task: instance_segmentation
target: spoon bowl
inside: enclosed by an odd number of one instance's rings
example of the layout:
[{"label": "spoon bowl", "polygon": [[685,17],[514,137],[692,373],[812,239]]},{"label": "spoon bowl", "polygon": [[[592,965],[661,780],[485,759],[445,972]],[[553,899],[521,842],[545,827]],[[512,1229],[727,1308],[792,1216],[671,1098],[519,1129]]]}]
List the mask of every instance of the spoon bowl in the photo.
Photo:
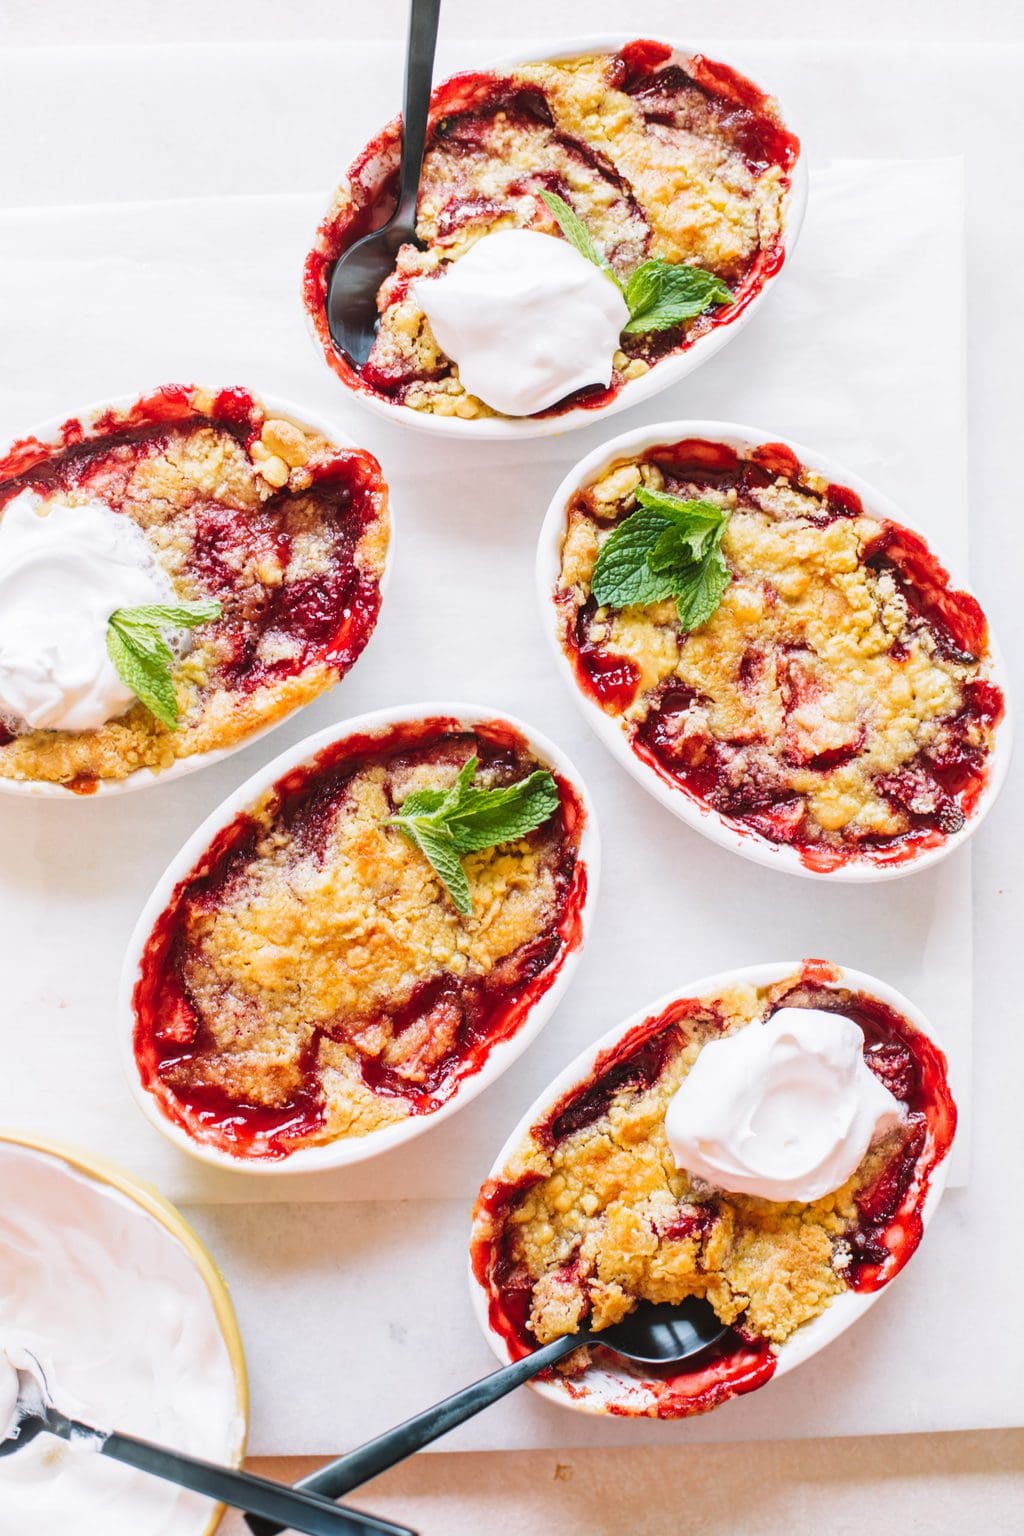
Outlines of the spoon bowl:
[{"label": "spoon bowl", "polygon": [[390,219],[383,225],[360,239],[340,256],[330,275],[326,306],[328,327],[333,341],[354,367],[361,368],[369,358],[378,326],[377,293],[394,268],[395,258],[402,244],[419,245],[415,229],[417,199],[428,121],[434,56],[441,0],[411,0],[404,92],[402,143],[398,200]]},{"label": "spoon bowl", "polygon": [[405,243],[418,244],[414,225],[393,219],[388,224],[362,238],[341,255],[332,271],[327,294],[327,319],[332,339],[355,367],[362,367],[368,359],[376,336],[378,313],[376,298],[379,289],[393,269],[398,250]]},{"label": "spoon bowl", "polygon": [[669,1366],[690,1360],[724,1342],[733,1330],[721,1321],[705,1298],[692,1296],[675,1305],[644,1302],[620,1322],[600,1332],[588,1333],[585,1342],[604,1347],[637,1364]]}]

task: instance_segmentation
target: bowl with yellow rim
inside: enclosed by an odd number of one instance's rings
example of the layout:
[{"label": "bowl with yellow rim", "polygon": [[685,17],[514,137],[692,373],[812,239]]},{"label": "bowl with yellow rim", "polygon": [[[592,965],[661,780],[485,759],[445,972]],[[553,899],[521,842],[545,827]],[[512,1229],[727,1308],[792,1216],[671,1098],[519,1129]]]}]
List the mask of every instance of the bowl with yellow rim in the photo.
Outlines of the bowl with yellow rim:
[{"label": "bowl with yellow rim", "polygon": [[[197,1274],[209,1298],[211,1322],[222,1341],[234,1384],[234,1413],[228,1432],[231,1447],[223,1459],[237,1468],[244,1459],[249,1409],[248,1377],[242,1338],[228,1287],[213,1257],[180,1212],[163,1196],[106,1159],[63,1142],[25,1132],[0,1128],[0,1153],[5,1147],[22,1150],[63,1167],[75,1176],[88,1179],[124,1198],[159,1225],[172,1243],[178,1245]],[[226,1510],[220,1504],[209,1515],[205,1509],[198,1514],[188,1536],[214,1536]]]}]

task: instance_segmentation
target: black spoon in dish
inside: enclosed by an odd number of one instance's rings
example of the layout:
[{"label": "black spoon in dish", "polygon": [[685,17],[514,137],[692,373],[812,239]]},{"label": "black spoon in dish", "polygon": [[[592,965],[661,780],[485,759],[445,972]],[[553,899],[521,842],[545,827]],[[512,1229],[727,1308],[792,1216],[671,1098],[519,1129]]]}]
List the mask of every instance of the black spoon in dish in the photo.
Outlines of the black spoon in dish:
[{"label": "black spoon in dish", "polygon": [[396,254],[403,244],[419,245],[415,230],[418,189],[426,138],[434,56],[441,0],[411,0],[405,72],[401,159],[398,198],[394,212],[384,225],[361,238],[340,256],[331,272],[326,299],[327,321],[333,341],[357,369],[366,363],[375,337],[378,318],[377,292],[394,267]]},{"label": "black spoon in dish", "polygon": [[[721,1322],[706,1299],[691,1296],[677,1305],[642,1303],[621,1322],[597,1332],[583,1329],[555,1340],[519,1360],[501,1368],[404,1423],[357,1448],[299,1483],[298,1487],[333,1499],[341,1496],[409,1456],[484,1409],[582,1345],[596,1343],[638,1364],[665,1367],[711,1352],[731,1334],[731,1328]],[[276,1536],[283,1526],[247,1516],[247,1522],[256,1536]]]},{"label": "black spoon in dish", "polygon": [[318,1495],[211,1463],[117,1432],[104,1431],[64,1415],[52,1403],[43,1370],[36,1357],[24,1352],[32,1363],[15,1366],[18,1385],[17,1399],[12,1419],[0,1442],[0,1458],[17,1454],[44,1432],[74,1443],[91,1445],[96,1453],[269,1521],[285,1521],[283,1528],[318,1536],[417,1536],[411,1529],[353,1510],[345,1509]]}]

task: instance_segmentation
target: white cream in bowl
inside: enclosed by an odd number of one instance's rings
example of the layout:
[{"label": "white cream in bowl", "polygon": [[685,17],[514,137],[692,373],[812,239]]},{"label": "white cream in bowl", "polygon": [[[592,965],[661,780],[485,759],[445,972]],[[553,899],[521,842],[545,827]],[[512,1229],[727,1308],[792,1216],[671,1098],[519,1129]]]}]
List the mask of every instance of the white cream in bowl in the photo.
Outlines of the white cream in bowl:
[{"label": "white cream in bowl", "polygon": [[[245,1430],[234,1364],[207,1283],[186,1247],[157,1219],[113,1185],[89,1176],[59,1158],[0,1140],[0,1357],[29,1350],[40,1360],[56,1407],[100,1428],[114,1428],[216,1461],[237,1461]],[[41,1434],[21,1451],[0,1460],[0,1536],[204,1536],[217,1512],[211,1501],[97,1455],[96,1450]],[[4,1411],[6,1374],[0,1366],[0,1419]]]}]

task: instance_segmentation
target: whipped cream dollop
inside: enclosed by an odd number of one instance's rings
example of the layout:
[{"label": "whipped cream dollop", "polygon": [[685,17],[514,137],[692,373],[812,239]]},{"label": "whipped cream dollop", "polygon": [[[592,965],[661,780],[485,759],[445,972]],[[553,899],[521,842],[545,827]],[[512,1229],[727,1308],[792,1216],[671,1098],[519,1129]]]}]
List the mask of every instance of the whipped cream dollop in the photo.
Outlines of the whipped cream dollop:
[{"label": "whipped cream dollop", "polygon": [[894,1127],[903,1116],[903,1107],[863,1060],[863,1033],[852,1019],[825,1010],[781,1007],[765,1024],[754,1024],[704,1046],[686,1078],[669,1103],[665,1121],[667,1140],[677,1167],[728,1192],[751,1195],[774,1201],[812,1202],[841,1187],[858,1168],[872,1142]]},{"label": "whipped cream dollop", "polygon": [[550,407],[581,387],[610,384],[620,334],[630,315],[616,283],[564,239],[535,231],[507,229],[486,234],[438,277],[419,279],[410,286],[414,298],[426,314],[438,345],[458,365],[460,381],[466,390],[500,413],[525,417]]},{"label": "whipped cream dollop", "polygon": [[15,725],[71,731],[91,730],[124,713],[136,698],[118,676],[107,650],[107,621],[117,607],[174,602],[174,589],[150,550],[146,537],[132,519],[95,500],[76,505],[25,490],[11,500],[0,515],[0,715]]},{"label": "whipped cream dollop", "polygon": [[[117,1428],[215,1461],[232,1460],[244,1433],[232,1361],[207,1286],[187,1250],[159,1221],[119,1191],[78,1171],[57,1158],[0,1142],[0,1431],[13,1410],[14,1367],[28,1350],[42,1366],[51,1398],[59,1409],[102,1429]],[[0,1462],[0,1536],[204,1536],[213,1508],[210,1501],[97,1455],[87,1442],[68,1443],[44,1434]]]}]

